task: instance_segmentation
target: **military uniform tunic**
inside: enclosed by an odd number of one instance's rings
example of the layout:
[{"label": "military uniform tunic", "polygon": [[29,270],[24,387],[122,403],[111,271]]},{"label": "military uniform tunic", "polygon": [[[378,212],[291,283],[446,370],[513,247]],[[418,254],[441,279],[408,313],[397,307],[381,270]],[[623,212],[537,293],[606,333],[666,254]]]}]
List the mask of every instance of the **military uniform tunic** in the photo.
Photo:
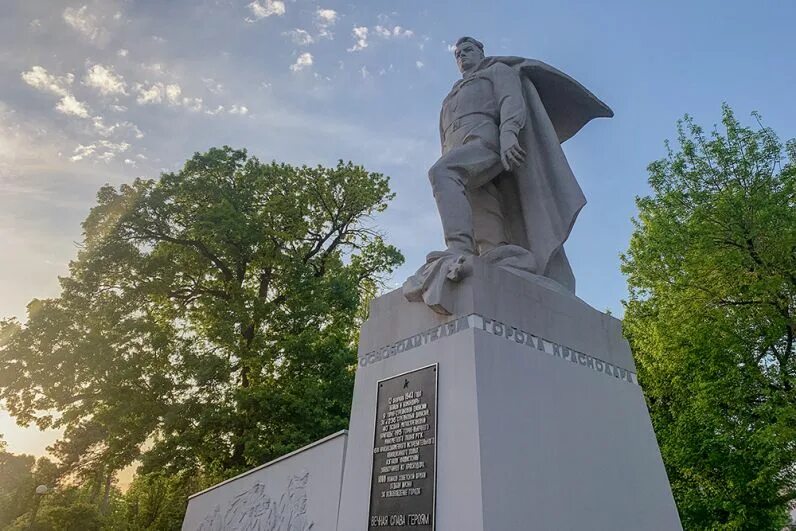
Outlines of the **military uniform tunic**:
[{"label": "military uniform tunic", "polygon": [[507,243],[508,239],[495,185],[491,181],[503,171],[500,154],[502,137],[507,141],[516,137],[525,124],[527,114],[519,75],[514,69],[502,63],[496,63],[484,68],[478,68],[457,82],[443,102],[440,117],[441,158],[430,168],[429,175],[443,226],[446,243],[449,249],[467,253],[483,252]]},{"label": "military uniform tunic", "polygon": [[456,82],[448,95],[443,101],[440,119],[440,132],[443,155],[455,147],[477,140],[499,154],[500,148],[500,135],[505,132],[510,132],[516,136],[525,125],[526,113],[520,78],[512,68],[502,63],[496,63],[488,67],[474,72]]}]

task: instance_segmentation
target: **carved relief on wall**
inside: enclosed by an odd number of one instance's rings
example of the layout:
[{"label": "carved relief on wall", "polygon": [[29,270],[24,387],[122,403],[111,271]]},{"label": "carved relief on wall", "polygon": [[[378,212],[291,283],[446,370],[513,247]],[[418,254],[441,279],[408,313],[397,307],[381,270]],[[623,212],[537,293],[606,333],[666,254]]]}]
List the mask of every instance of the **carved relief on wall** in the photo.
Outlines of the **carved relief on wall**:
[{"label": "carved relief on wall", "polygon": [[309,472],[304,471],[291,477],[287,489],[283,492],[278,501],[267,494],[265,484],[257,482],[249,489],[239,494],[228,502],[217,505],[206,517],[198,527],[198,531],[309,531],[316,525],[307,516],[307,493],[306,489],[309,479]]}]

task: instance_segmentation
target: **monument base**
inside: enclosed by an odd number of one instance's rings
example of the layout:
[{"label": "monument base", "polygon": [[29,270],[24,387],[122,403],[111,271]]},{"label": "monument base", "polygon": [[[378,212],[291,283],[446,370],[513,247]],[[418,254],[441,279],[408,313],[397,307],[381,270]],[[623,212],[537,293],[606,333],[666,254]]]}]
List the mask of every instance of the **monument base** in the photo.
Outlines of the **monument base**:
[{"label": "monument base", "polygon": [[[359,357],[341,493],[338,531],[363,531],[367,529],[460,531],[575,530],[681,530],[681,526],[628,345],[622,336],[620,321],[595,310],[579,299],[475,260],[472,274],[448,293],[451,316],[436,314],[424,304],[407,302],[399,290],[375,300],[360,337]],[[380,381],[395,390],[395,376],[435,366],[434,403],[430,402],[431,383],[414,383],[414,376],[404,378],[408,393],[379,396]]]},{"label": "monument base", "polygon": [[265,464],[190,496],[181,531],[335,531],[339,506],[341,481],[347,436],[345,431],[341,431]]}]

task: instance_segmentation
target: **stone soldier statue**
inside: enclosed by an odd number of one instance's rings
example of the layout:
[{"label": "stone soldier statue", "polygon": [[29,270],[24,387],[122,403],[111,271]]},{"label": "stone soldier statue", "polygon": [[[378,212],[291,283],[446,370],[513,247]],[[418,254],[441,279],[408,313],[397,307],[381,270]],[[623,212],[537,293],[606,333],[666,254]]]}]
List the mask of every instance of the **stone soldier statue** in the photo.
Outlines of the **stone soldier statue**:
[{"label": "stone soldier statue", "polygon": [[442,157],[429,169],[429,177],[441,219],[447,250],[429,253],[426,264],[404,284],[404,293],[409,300],[423,300],[438,312],[437,299],[444,283],[459,280],[466,272],[467,260],[476,255],[499,266],[554,280],[557,287],[574,294],[575,280],[563,247],[585,198],[568,164],[560,145],[593,118],[614,116],[612,110],[571,77],[542,62],[518,57],[485,57],[483,44],[471,37],[463,37],[456,42],[455,57],[462,75],[443,102],[440,118]]}]

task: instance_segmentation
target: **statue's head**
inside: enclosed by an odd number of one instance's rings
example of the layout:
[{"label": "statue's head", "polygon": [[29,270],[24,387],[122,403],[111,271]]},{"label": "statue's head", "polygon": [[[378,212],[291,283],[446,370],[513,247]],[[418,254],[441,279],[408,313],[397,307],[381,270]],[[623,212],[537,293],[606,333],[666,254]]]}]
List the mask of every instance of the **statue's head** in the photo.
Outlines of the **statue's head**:
[{"label": "statue's head", "polygon": [[468,36],[464,36],[457,40],[455,47],[455,58],[460,71],[464,73],[476,67],[484,58],[484,46],[480,41]]}]

